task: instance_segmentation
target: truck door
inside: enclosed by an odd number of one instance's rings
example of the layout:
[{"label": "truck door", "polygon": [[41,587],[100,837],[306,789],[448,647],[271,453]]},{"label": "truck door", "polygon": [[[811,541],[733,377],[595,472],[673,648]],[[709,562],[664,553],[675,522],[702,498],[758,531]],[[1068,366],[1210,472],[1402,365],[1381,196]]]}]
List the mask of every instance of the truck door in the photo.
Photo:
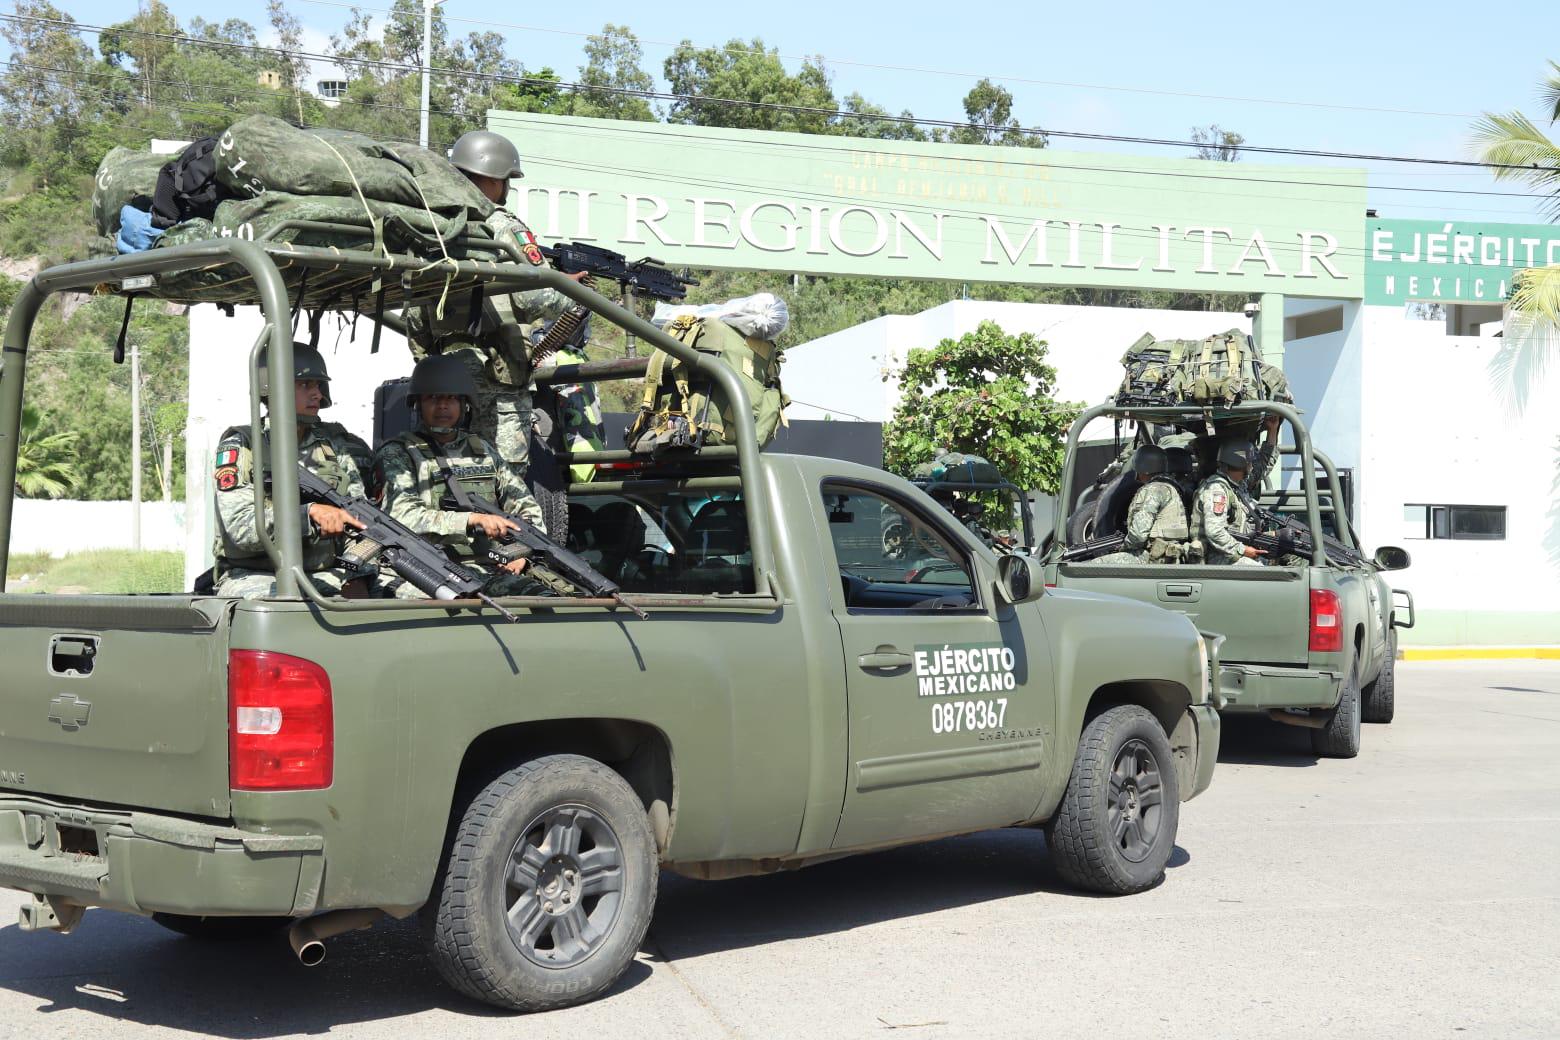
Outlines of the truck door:
[{"label": "truck door", "polygon": [[1015,608],[996,605],[988,582],[977,581],[973,547],[935,510],[890,488],[840,480],[823,484],[820,516],[839,576],[830,601],[842,636],[848,705],[850,761],[843,810],[833,847],[846,848],[1013,823],[1029,817],[1038,802],[1040,765],[1055,723],[1051,660],[1037,614],[1023,625]]}]

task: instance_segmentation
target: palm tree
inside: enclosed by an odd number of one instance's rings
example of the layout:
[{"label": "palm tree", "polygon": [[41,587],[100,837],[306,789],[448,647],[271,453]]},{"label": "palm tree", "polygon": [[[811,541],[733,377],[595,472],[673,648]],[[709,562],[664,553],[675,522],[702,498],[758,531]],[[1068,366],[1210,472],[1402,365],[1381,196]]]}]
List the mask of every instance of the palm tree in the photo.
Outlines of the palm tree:
[{"label": "palm tree", "polygon": [[[1493,172],[1497,179],[1524,182],[1548,197],[1542,205],[1551,221],[1560,220],[1560,146],[1541,127],[1519,111],[1503,114],[1487,113],[1473,126],[1480,160],[1501,166]],[[1519,339],[1527,334],[1549,339],[1560,334],[1560,265],[1522,271],[1515,280],[1509,306]],[[1560,120],[1560,63],[1550,61],[1551,70],[1538,92],[1544,119],[1551,128]]]},{"label": "palm tree", "polygon": [[74,488],[79,481],[75,445],[78,436],[76,432],[45,432],[44,414],[35,406],[25,405],[22,413],[16,468],[16,490],[23,497],[60,498]]}]

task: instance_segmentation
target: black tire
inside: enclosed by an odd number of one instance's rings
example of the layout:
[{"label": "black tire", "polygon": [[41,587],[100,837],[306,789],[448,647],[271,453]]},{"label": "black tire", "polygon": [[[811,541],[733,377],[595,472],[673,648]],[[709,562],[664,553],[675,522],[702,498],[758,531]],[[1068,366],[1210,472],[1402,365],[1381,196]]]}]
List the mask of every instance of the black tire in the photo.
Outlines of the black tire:
[{"label": "black tire", "polygon": [[1068,545],[1075,545],[1092,537],[1094,533],[1093,528],[1099,501],[1095,498],[1078,507],[1068,521]]},{"label": "black tire", "polygon": [[655,903],[658,878],[656,849],[643,805],[624,779],[605,765],[581,756],[561,755],[538,759],[503,774],[478,793],[455,829],[446,863],[428,906],[432,956],[442,976],[456,989],[479,1001],[514,1010],[539,1011],[582,1003],[600,996],[617,981],[630,964],[646,933]]},{"label": "black tire", "polygon": [[1392,723],[1395,713],[1395,663],[1397,642],[1395,630],[1389,630],[1386,647],[1386,659],[1378,676],[1362,690],[1362,720],[1367,723]]},{"label": "black tire", "polygon": [[1361,692],[1356,671],[1352,667],[1341,685],[1339,704],[1327,715],[1327,723],[1324,727],[1310,730],[1312,751],[1319,756],[1337,758],[1352,758],[1358,755],[1361,744]]},{"label": "black tire", "polygon": [[1168,739],[1155,716],[1138,705],[1114,706],[1090,722],[1082,734],[1066,792],[1059,808],[1046,825],[1047,843],[1055,868],[1065,881],[1079,888],[1107,894],[1128,894],[1146,890],[1160,882],[1175,844],[1180,798],[1177,772]]},{"label": "black tire", "polygon": [[228,942],[254,941],[274,935],[292,924],[295,920],[289,917],[219,916],[196,916],[165,913],[152,913],[152,920],[161,926],[186,937],[207,941]]},{"label": "black tire", "polygon": [[[559,463],[557,456],[560,439],[556,433],[544,440],[534,428],[529,442],[527,480],[531,490],[541,509],[547,533],[558,544],[567,544],[569,523],[567,493],[568,474]],[[556,419],[549,414],[550,429],[557,431]]]}]

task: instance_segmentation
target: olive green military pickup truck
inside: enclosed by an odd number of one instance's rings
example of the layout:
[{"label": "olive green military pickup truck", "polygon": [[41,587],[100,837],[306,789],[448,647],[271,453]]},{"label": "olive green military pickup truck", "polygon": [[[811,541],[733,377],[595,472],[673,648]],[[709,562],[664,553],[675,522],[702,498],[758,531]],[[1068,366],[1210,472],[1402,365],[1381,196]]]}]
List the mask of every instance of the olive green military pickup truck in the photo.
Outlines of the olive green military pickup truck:
[{"label": "olive green military pickup truck", "polygon": [[[1096,563],[1080,550],[1079,534],[1103,541],[1125,523],[1125,507],[1137,485],[1130,472],[1080,498],[1071,510],[1057,510],[1055,531],[1045,554],[1047,580],[1062,588],[1092,590],[1136,599],[1187,615],[1203,632],[1219,634],[1216,699],[1222,712],[1265,714],[1278,721],[1308,728],[1313,752],[1330,757],[1355,757],[1361,745],[1361,722],[1391,722],[1395,708],[1396,628],[1413,626],[1412,595],[1387,584],[1382,572],[1408,567],[1409,555],[1399,547],[1382,547],[1369,559],[1361,552],[1337,490],[1342,487],[1331,461],[1312,446],[1307,429],[1294,408],[1276,402],[1255,401],[1210,413],[1200,406],[1145,408],[1102,405],[1084,412],[1071,428],[1061,487],[1070,489],[1080,457],[1078,442],[1086,426],[1096,419],[1134,420],[1150,429],[1173,429],[1253,429],[1264,415],[1277,414],[1291,429],[1293,440],[1280,457],[1298,460],[1287,484],[1268,488],[1255,503],[1300,536],[1306,557],[1271,552],[1260,566],[1185,564],[1122,564],[1107,557]],[[1198,444],[1210,447],[1218,438],[1211,433]]]},{"label": "olive green military pickup truck", "polygon": [[[302,572],[297,480],[274,480],[276,597],[241,601],[198,595],[98,596],[0,594],[0,885],[34,894],[21,927],[68,931],[88,906],[140,913],[194,936],[285,928],[304,962],[318,962],[330,935],[422,910],[435,964],[452,985],[477,999],[521,1010],[562,1006],[599,996],[628,966],[649,925],[661,867],[706,880],[788,869],[843,855],[989,828],[1042,825],[1059,875],[1084,889],[1126,894],[1158,883],[1175,840],[1180,803],[1209,786],[1220,736],[1203,641],[1186,618],[1116,597],[1044,588],[1036,560],[994,555],[917,488],[879,471],[831,460],[760,454],[740,384],[727,370],[554,271],[466,258],[452,241],[451,262],[386,283],[410,300],[438,297],[446,276],[465,286],[553,287],[707,374],[740,418],[738,443],[652,459],[607,452],[576,455],[614,469],[569,490],[575,544],[647,617],[640,619],[611,599],[505,598],[513,624],[479,600],[345,600],[322,595]],[[21,291],[7,329],[0,392],[0,483],[11,484],[29,330],[44,297],[59,290],[148,284],[196,267],[224,285],[248,278],[270,324],[249,352],[251,387],[262,345],[276,371],[292,366],[285,267],[311,270],[308,300],[329,298],[328,272],[371,266],[378,256],[230,239],[48,269]],[[273,395],[271,473],[296,472],[292,396]],[[634,366],[607,362],[567,370],[564,382]],[[9,544],[11,502],[0,499],[0,548]]]}]

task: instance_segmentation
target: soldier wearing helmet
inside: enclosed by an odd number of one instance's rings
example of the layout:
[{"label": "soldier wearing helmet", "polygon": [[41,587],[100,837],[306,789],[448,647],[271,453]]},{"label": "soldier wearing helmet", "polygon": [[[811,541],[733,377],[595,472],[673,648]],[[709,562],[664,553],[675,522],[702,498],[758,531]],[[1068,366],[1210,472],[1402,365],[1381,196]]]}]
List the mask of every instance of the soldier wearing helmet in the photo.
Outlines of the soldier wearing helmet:
[{"label": "soldier wearing helmet", "polygon": [[1218,446],[1215,471],[1199,485],[1195,495],[1192,520],[1192,536],[1201,544],[1206,562],[1210,564],[1254,564],[1263,551],[1243,544],[1233,535],[1252,532],[1252,521],[1246,487],[1254,453],[1250,442],[1240,438],[1225,438]]},{"label": "soldier wearing helmet", "polygon": [[[268,474],[270,462],[268,416],[256,447],[250,425],[229,427],[219,441],[214,470],[216,527],[213,576],[217,595],[253,598],[275,593],[275,569],[263,545],[254,492],[255,467]],[[320,409],[330,407],[329,376],[323,356],[307,344],[293,343],[293,385],[300,462],[344,495],[363,498],[366,489],[359,461],[372,456],[366,444],[339,424],[319,419]],[[353,580],[366,576],[340,568],[336,562],[346,530],[364,526],[342,509],[319,503],[304,504],[303,564],[318,585],[327,592],[365,593],[364,583]],[[259,373],[259,394],[267,403],[275,381],[264,350]],[[263,522],[267,533],[272,529],[271,502],[266,497]]]},{"label": "soldier wearing helmet", "polygon": [[1184,501],[1170,473],[1167,449],[1150,444],[1139,447],[1132,458],[1132,469],[1141,486],[1132,498],[1127,515],[1127,527],[1123,551],[1146,563],[1180,563],[1192,556],[1188,542],[1190,534]]},{"label": "soldier wearing helmet", "polygon": [[[525,477],[532,423],[529,360],[532,331],[567,310],[570,300],[552,289],[498,293],[485,297],[479,329],[471,335],[470,308],[448,304],[443,315],[415,310],[407,315],[414,353],[420,357],[442,352],[464,363],[475,384],[471,429],[496,447],[498,455]],[[514,247],[524,263],[541,266],[546,262],[535,237],[525,223],[506,209],[511,180],[523,177],[518,150],[505,136],[481,129],[463,134],[451,148],[449,159],[495,207],[484,221],[496,240]]]},{"label": "soldier wearing helmet", "polygon": [[[414,428],[383,444],[376,463],[384,486],[384,508],[396,519],[440,545],[457,562],[492,577],[485,590],[497,596],[527,593],[535,583],[517,580],[527,565],[524,559],[515,560],[496,571],[477,558],[480,538],[497,538],[516,526],[508,517],[472,510],[464,499],[467,494],[478,494],[545,531],[543,515],[519,471],[470,426],[479,391],[468,369],[458,358],[435,354],[420,361],[413,372],[407,401],[414,413]],[[411,585],[387,579],[386,584],[400,598],[420,598],[423,594]]]}]

